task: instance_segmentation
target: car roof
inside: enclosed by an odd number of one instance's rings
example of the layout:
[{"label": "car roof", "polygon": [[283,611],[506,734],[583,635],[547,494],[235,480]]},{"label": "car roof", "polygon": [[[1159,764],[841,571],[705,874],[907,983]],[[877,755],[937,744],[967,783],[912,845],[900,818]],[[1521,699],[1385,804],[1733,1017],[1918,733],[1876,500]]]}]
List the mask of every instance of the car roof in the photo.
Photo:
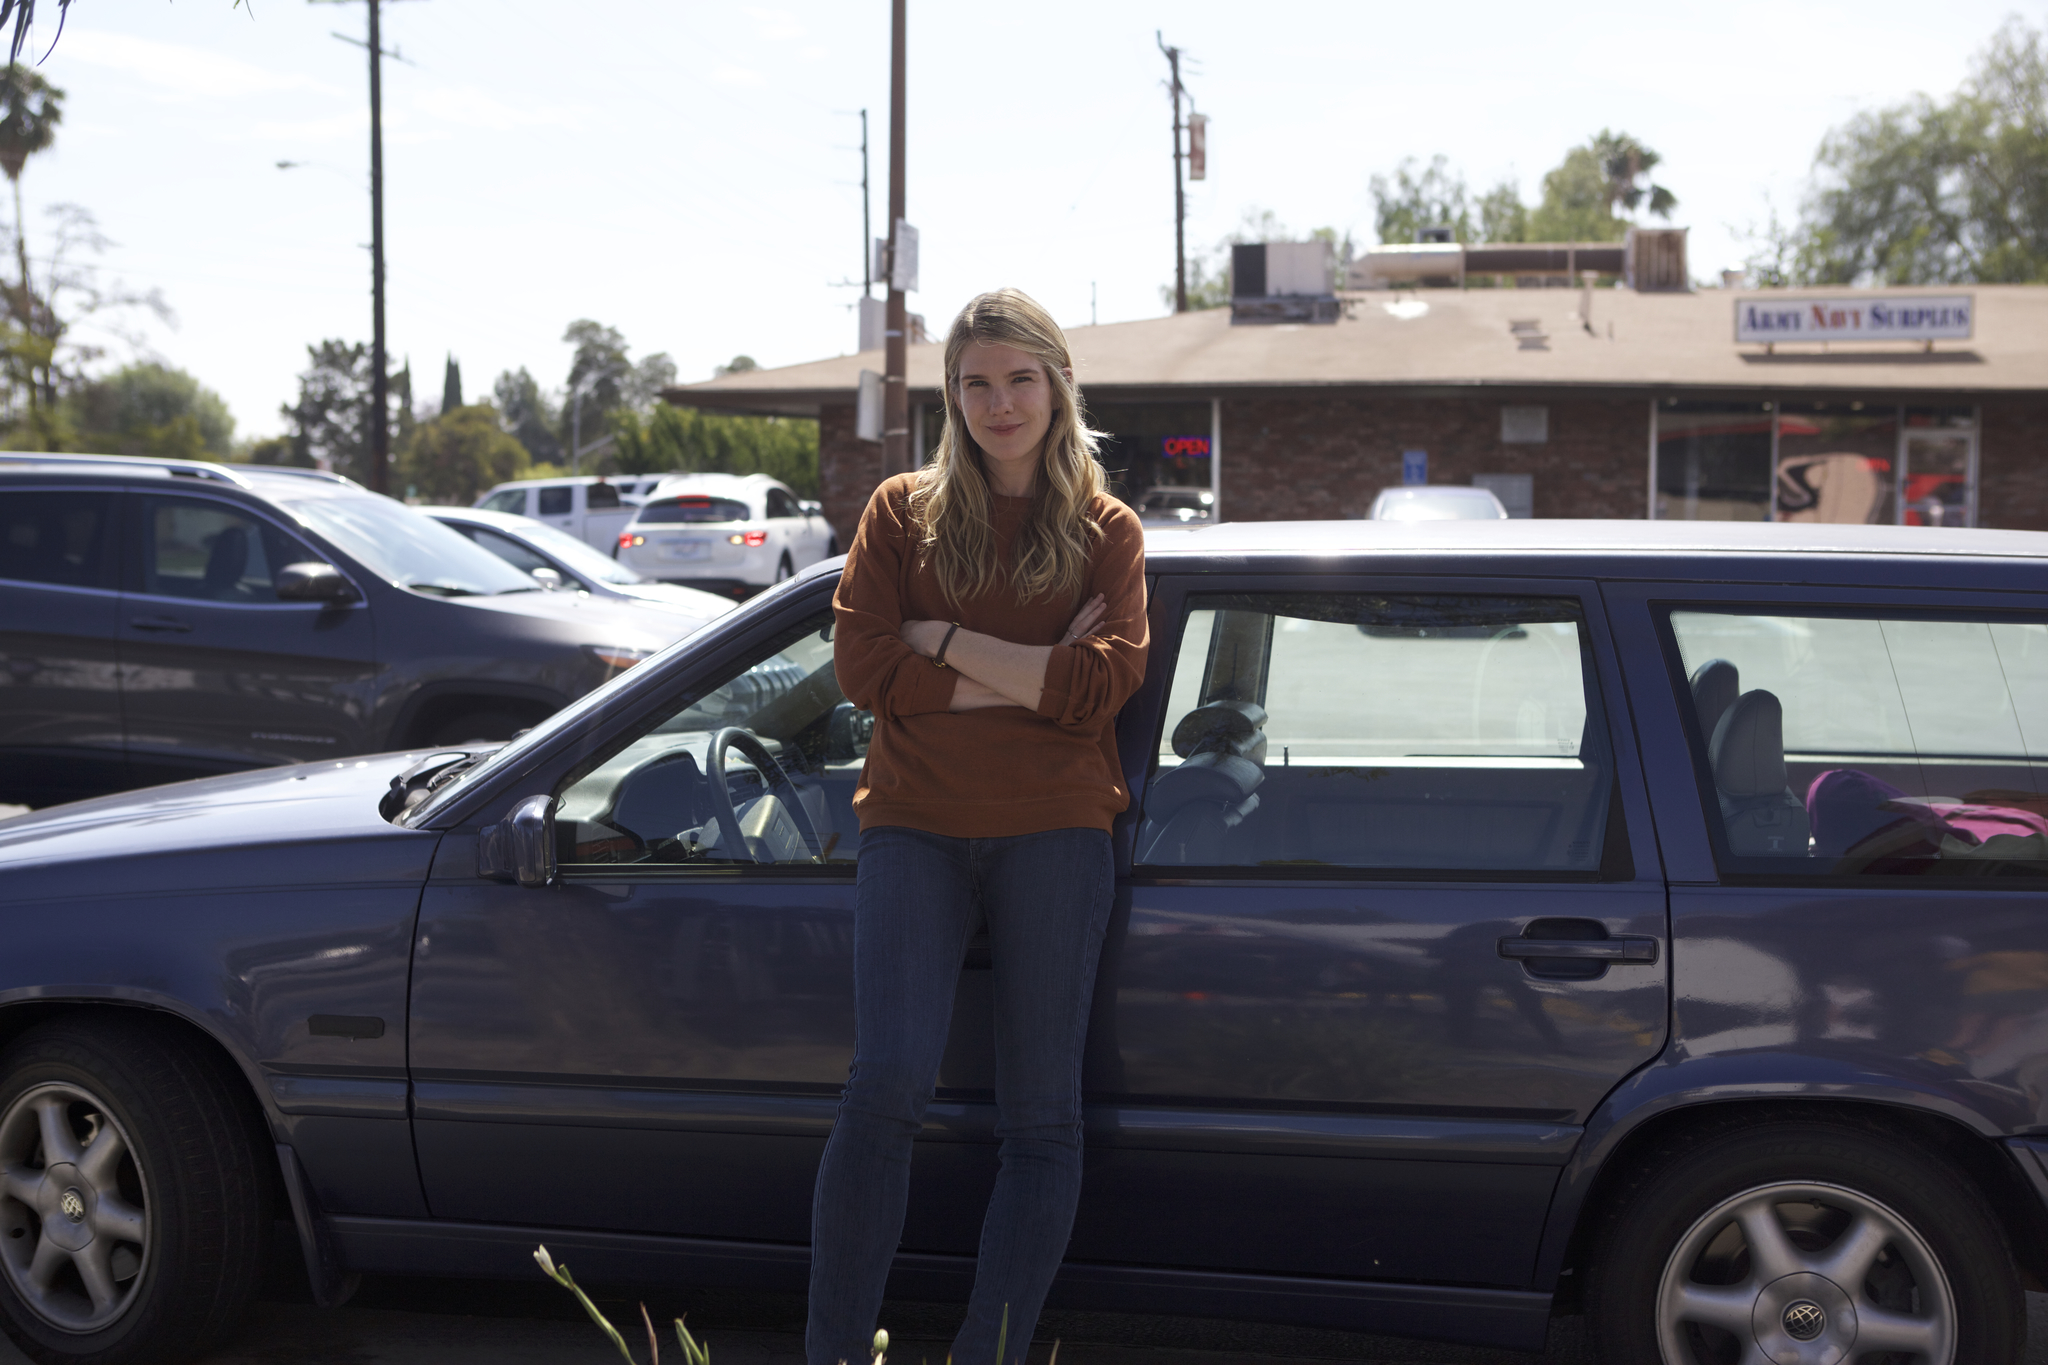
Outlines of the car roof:
[{"label": "car roof", "polygon": [[332,472],[300,467],[223,463],[121,455],[0,452],[0,475],[14,474],[122,480],[157,480],[188,479],[219,488],[231,488],[260,495],[286,493],[296,496],[372,496],[371,492],[350,479]]},{"label": "car roof", "polygon": [[505,481],[492,485],[485,495],[504,489],[550,486],[572,486],[605,483],[631,482],[633,476],[620,477],[597,475],[570,475]]},{"label": "car roof", "polygon": [[419,505],[413,509],[439,520],[460,520],[513,532],[523,531],[546,524],[522,515],[457,505]]},{"label": "car roof", "polygon": [[1405,485],[1387,487],[1380,490],[1378,498],[1385,499],[1449,498],[1453,499],[1476,498],[1497,502],[1497,496],[1489,489],[1459,485]]},{"label": "car roof", "polygon": [[788,489],[783,483],[764,473],[741,475],[713,472],[702,472],[666,476],[648,496],[668,496],[693,492],[701,492],[725,495],[739,494],[750,495],[758,494],[770,487]]}]

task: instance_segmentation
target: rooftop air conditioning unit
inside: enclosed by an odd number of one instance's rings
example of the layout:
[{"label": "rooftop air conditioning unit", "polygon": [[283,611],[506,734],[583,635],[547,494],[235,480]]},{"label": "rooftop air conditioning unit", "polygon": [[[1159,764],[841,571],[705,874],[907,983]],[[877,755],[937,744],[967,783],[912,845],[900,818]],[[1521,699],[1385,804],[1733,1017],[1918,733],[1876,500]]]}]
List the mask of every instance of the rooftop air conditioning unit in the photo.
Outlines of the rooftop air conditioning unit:
[{"label": "rooftop air conditioning unit", "polygon": [[1624,243],[1624,276],[1629,287],[1639,292],[1680,292],[1689,290],[1691,284],[1687,262],[1687,228],[1656,229],[1630,228]]},{"label": "rooftop air conditioning unit", "polygon": [[1334,260],[1331,244],[1324,241],[1240,244],[1232,246],[1231,286],[1232,324],[1296,323],[1327,324],[1337,321],[1339,306],[1332,287]]}]

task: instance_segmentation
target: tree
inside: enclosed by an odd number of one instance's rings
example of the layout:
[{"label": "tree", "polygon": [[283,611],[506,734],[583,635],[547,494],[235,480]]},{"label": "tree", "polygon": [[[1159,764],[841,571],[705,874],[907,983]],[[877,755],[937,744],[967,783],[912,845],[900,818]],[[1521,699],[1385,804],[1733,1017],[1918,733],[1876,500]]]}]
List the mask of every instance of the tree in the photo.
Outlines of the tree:
[{"label": "tree", "polygon": [[562,446],[555,433],[559,417],[558,410],[525,367],[501,373],[494,385],[493,392],[502,425],[527,451],[535,464],[557,464],[561,462]]},{"label": "tree", "polygon": [[1529,211],[1513,181],[1503,181],[1476,201],[1480,241],[1488,243],[1511,243],[1529,240]]},{"label": "tree", "polygon": [[488,404],[456,407],[418,425],[398,456],[399,482],[410,495],[435,504],[469,505],[484,488],[524,476],[531,463],[525,448],[502,428],[496,409]]},{"label": "tree", "polygon": [[1775,221],[1762,235],[1766,244],[1750,264],[1762,278],[1775,271],[1787,283],[1887,284],[2048,282],[2048,47],[2042,34],[2015,18],[2002,26],[1978,55],[1963,86],[1944,102],[1922,96],[1858,116],[1826,135],[1816,156],[1815,171],[1798,223],[1789,227]]},{"label": "tree", "polygon": [[1603,129],[1589,144],[1600,162],[1607,179],[1610,210],[1621,209],[1633,216],[1640,207],[1647,207],[1649,212],[1668,220],[1678,201],[1673,193],[1660,185],[1639,183],[1661,162],[1661,156],[1629,135]]},{"label": "tree", "polygon": [[1451,169],[1447,158],[1439,153],[1421,168],[1413,157],[1404,159],[1391,178],[1375,173],[1368,184],[1375,203],[1375,231],[1381,244],[1418,243],[1424,228],[1448,227],[1455,242],[1474,240],[1464,177]]},{"label": "tree", "polygon": [[463,407],[461,374],[459,365],[450,354],[447,359],[444,372],[444,384],[440,412],[446,414]]},{"label": "tree", "polygon": [[819,490],[818,424],[810,420],[715,415],[692,408],[663,404],[647,418],[627,408],[613,415],[611,429],[616,439],[612,459],[619,472],[633,474],[680,472],[765,473],[789,485],[800,497],[816,498]]},{"label": "tree", "polygon": [[[368,485],[370,478],[371,448],[372,366],[368,345],[332,339],[308,347],[309,368],[301,374],[299,402],[279,409],[291,427],[291,459],[284,463],[328,469]],[[398,413],[396,446],[403,447],[413,430],[409,364],[390,378],[389,389]]]},{"label": "tree", "polygon": [[9,290],[9,312],[14,325],[8,347],[27,374],[26,392],[30,425],[42,448],[55,450],[59,444],[44,415],[44,406],[53,396],[49,370],[54,359],[53,320],[41,315],[30,272],[20,180],[28,156],[49,149],[62,116],[63,91],[51,85],[39,72],[12,61],[0,75],[0,165],[11,185],[14,208],[14,244],[18,273]]},{"label": "tree", "polygon": [[1628,134],[1604,129],[1582,145],[1568,151],[1562,163],[1544,176],[1542,202],[1528,215],[1528,239],[1539,241],[1616,241],[1625,236],[1632,222],[1616,211],[1634,212],[1641,206],[1666,219],[1679,202],[1671,192],[1659,185],[1638,183],[1662,160],[1659,155]]},{"label": "tree", "polygon": [[81,448],[101,453],[225,461],[232,454],[234,422],[223,399],[186,372],[157,363],[135,363],[77,386],[65,399],[66,415]]}]

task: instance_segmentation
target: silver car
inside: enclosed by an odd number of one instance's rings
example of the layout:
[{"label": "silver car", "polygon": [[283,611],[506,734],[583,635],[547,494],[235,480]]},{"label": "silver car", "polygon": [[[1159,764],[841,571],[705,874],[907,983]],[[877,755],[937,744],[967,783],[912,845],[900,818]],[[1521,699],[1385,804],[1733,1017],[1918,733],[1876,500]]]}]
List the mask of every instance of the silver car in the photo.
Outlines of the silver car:
[{"label": "silver car", "polygon": [[1509,514],[1500,499],[1488,488],[1451,485],[1421,485],[1384,488],[1377,494],[1367,519],[1414,522],[1423,521],[1508,519]]},{"label": "silver car", "polygon": [[476,508],[429,506],[418,509],[536,579],[549,589],[575,591],[696,618],[701,623],[732,611],[736,603],[726,597],[683,586],[649,580],[568,533],[528,517]]}]

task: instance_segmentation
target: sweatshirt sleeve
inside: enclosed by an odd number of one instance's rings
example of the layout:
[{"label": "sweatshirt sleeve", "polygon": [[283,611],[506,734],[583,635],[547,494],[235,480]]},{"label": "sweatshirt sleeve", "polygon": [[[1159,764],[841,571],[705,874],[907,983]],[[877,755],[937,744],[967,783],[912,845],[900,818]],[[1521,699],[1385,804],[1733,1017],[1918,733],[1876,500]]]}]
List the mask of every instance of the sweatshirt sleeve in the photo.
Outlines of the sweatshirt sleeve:
[{"label": "sweatshirt sleeve", "polygon": [[1096,551],[1083,601],[1099,593],[1105,598],[1105,615],[1095,631],[1073,645],[1055,645],[1048,660],[1038,713],[1067,729],[1096,729],[1112,718],[1143,681],[1149,645],[1143,531],[1136,514],[1118,500],[1105,498],[1107,506],[1100,523],[1105,534]]},{"label": "sweatshirt sleeve", "polygon": [[904,619],[901,598],[906,556],[914,552],[906,499],[907,482],[892,478],[876,490],[862,516],[834,596],[834,670],[845,698],[881,718],[949,711],[957,676],[952,670],[937,668],[903,642],[898,633]]}]

